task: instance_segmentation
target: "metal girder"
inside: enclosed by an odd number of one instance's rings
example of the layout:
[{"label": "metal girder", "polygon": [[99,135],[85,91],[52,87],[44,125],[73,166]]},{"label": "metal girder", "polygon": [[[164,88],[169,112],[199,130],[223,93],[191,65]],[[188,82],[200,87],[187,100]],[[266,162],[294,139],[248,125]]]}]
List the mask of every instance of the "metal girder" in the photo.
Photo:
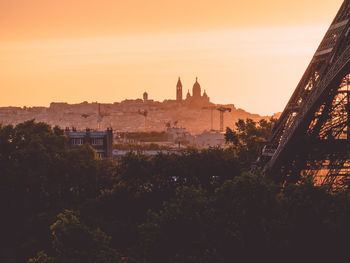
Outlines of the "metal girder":
[{"label": "metal girder", "polygon": [[[300,173],[303,169],[307,168],[307,163],[316,163],[324,158],[332,156],[332,162],[335,168],[330,169],[326,178],[333,177],[342,170],[350,154],[350,99],[349,95],[350,77],[350,55],[350,0],[345,0],[322,41],[315,53],[313,58],[273,130],[265,149],[269,149],[268,154],[262,152],[259,161],[267,176],[281,173],[281,177]],[[322,140],[322,155],[320,156],[314,151],[320,144]],[[315,143],[315,145],[304,144],[306,141]],[[338,153],[337,147],[343,151]],[[342,139],[346,137],[346,142]],[[296,149],[296,145],[301,146]],[[325,183],[331,181],[327,179]]]}]

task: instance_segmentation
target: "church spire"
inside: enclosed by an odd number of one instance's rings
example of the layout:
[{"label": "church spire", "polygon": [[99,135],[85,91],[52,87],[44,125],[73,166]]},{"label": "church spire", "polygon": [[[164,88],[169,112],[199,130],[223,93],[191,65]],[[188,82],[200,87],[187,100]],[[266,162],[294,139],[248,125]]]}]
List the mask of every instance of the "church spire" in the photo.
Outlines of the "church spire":
[{"label": "church spire", "polygon": [[183,97],[182,90],[182,85],[180,77],[179,76],[178,81],[176,87],[176,100],[180,102],[182,101],[182,95]]},{"label": "church spire", "polygon": [[178,77],[177,87],[181,87],[182,89],[182,85],[180,77]]}]

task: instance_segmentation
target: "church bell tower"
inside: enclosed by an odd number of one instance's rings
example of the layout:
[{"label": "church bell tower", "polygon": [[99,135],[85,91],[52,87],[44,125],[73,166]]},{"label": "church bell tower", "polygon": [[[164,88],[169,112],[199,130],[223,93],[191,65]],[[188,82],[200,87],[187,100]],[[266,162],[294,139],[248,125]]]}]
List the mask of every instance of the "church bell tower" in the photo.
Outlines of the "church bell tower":
[{"label": "church bell tower", "polygon": [[178,81],[176,87],[176,101],[182,102],[181,101],[183,100],[182,95],[183,95],[182,90],[182,84],[179,76]]}]

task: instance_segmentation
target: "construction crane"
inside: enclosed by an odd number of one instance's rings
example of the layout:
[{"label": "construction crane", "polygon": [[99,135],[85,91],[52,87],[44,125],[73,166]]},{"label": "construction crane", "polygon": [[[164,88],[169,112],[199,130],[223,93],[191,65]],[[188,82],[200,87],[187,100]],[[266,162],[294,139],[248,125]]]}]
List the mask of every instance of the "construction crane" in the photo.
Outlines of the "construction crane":
[{"label": "construction crane", "polygon": [[142,110],[138,110],[138,114],[142,115],[143,117],[144,115],[144,130],[146,133],[146,122],[148,114],[148,111],[146,110],[140,111]]},{"label": "construction crane", "polygon": [[211,131],[213,131],[213,111],[216,110],[216,106],[211,106],[207,107],[203,107],[202,109],[209,110],[211,111]]},{"label": "construction crane", "polygon": [[[124,114],[134,114],[132,115],[136,114],[141,115],[144,117],[144,129],[145,133],[147,129],[146,130],[147,126],[147,119],[149,112],[148,110],[142,110],[138,109],[138,111],[134,112],[136,111],[131,111],[129,112],[123,111]],[[150,122],[149,120],[148,123]],[[165,125],[167,125],[166,123]]]},{"label": "construction crane", "polygon": [[212,106],[207,106],[209,107],[204,107],[201,109],[210,110],[211,112],[211,129],[213,132],[213,112],[214,110],[218,110],[220,113],[220,132],[223,132],[224,128],[224,113],[227,111],[231,112],[231,108],[222,107]]},{"label": "construction crane", "polygon": [[220,132],[223,132],[224,130],[224,114],[226,111],[231,112],[231,108],[222,107],[219,107],[215,109],[218,110],[220,113]]},{"label": "construction crane", "polygon": [[97,117],[98,129],[101,129],[101,124],[104,117],[109,116],[110,116],[110,114],[106,112],[102,112],[101,109],[101,105],[102,104],[98,103],[98,113]]}]

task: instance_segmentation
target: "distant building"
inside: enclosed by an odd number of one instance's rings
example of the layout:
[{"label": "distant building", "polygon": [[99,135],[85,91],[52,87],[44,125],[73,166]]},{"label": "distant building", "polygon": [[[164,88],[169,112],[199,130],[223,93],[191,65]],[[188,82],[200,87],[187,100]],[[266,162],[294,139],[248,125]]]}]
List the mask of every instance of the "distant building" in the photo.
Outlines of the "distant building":
[{"label": "distant building", "polygon": [[74,130],[76,129],[71,130],[68,128],[66,128],[65,133],[68,138],[68,148],[73,149],[79,147],[86,143],[91,145],[97,153],[100,159],[105,158],[112,158],[113,142],[113,130],[110,128],[105,131],[95,131],[88,129],[80,131]]},{"label": "distant building", "polygon": [[70,106],[68,103],[64,102],[51,102],[50,105],[49,109],[55,111],[60,111],[64,110],[71,107]]},{"label": "distant building", "polygon": [[126,99],[120,102],[120,103],[122,106],[127,105],[125,106],[135,105],[139,105],[143,104],[144,101],[141,99],[134,99],[136,100],[130,99]]},{"label": "distant building", "polygon": [[196,136],[196,146],[199,148],[219,147],[223,147],[222,148],[226,146],[225,141],[225,134],[217,131],[206,131]]},{"label": "distant building", "polygon": [[146,92],[143,93],[143,98],[144,102],[148,101],[148,93]]},{"label": "distant building", "polygon": [[[205,89],[202,96],[201,88],[200,84],[198,82],[198,78],[196,78],[196,81],[193,86],[192,91],[192,97],[189,90],[186,96],[185,102],[197,105],[206,105],[210,103],[210,99],[206,93]],[[177,97],[177,101],[182,101],[182,84],[180,78],[179,79],[176,87]]]},{"label": "distant building", "polygon": [[182,84],[179,76],[178,81],[176,87],[176,100],[179,102],[181,102],[183,99]]},{"label": "distant building", "polygon": [[168,140],[173,141],[175,141],[178,137],[182,137],[183,135],[187,133],[186,128],[170,127],[169,128],[168,127],[166,131],[168,139]]},{"label": "distant building", "polygon": [[187,145],[194,145],[194,136],[192,136],[188,131],[187,133],[186,128],[170,127],[171,128],[167,128],[166,134],[167,133],[168,140],[174,143],[175,144],[184,146]]},{"label": "distant building", "polygon": [[193,86],[192,95],[194,99],[200,99],[201,97],[201,88],[199,83],[198,82],[198,77],[196,77],[196,81]]}]

